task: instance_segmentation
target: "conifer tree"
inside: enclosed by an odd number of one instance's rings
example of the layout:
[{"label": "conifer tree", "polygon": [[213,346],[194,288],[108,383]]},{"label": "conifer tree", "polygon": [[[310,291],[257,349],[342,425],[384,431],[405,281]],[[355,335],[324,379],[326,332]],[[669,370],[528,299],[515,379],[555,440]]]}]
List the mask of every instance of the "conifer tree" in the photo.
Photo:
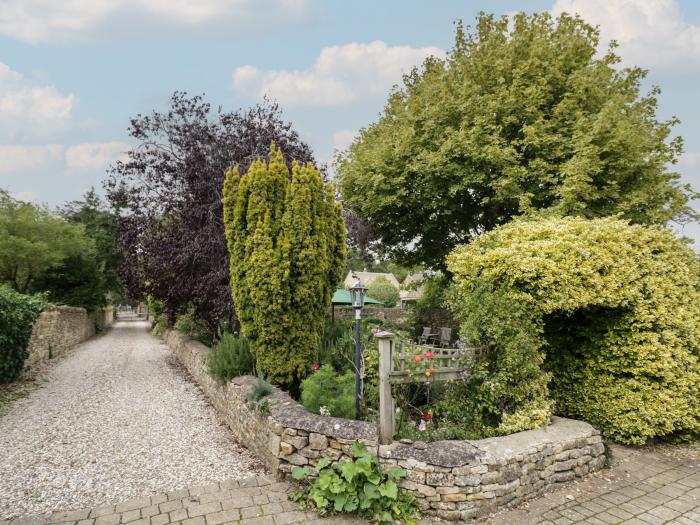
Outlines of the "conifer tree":
[{"label": "conifer tree", "polygon": [[233,300],[242,330],[249,339],[259,368],[269,379],[286,386],[297,384],[307,374],[318,343],[326,309],[329,305],[334,287],[340,279],[345,255],[345,232],[340,205],[335,201],[331,183],[325,186],[320,173],[311,163],[301,165],[295,161],[290,172],[280,150],[272,144],[268,162],[258,159],[242,175],[237,166],[227,171],[223,192],[224,223],[230,256],[231,287]]}]

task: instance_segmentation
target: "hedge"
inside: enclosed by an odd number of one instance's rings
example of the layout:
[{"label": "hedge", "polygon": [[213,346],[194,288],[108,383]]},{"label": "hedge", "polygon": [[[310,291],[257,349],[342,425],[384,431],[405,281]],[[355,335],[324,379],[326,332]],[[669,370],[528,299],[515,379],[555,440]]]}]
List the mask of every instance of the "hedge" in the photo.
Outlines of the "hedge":
[{"label": "hedge", "polygon": [[41,312],[45,304],[43,297],[39,296],[30,296],[21,294],[8,287],[0,286],[0,383],[13,381],[19,376],[23,368],[27,355],[27,346],[31,337],[33,324]]},{"label": "hedge", "polygon": [[643,443],[649,438],[693,435],[700,432],[700,267],[696,254],[667,229],[634,225],[615,219],[542,218],[512,222],[483,235],[471,244],[459,247],[449,256],[448,265],[454,275],[457,303],[486,281],[516,301],[528,306],[536,316],[545,356],[543,368],[553,376],[549,386],[558,413],[584,419],[600,427],[612,438],[625,443]]}]

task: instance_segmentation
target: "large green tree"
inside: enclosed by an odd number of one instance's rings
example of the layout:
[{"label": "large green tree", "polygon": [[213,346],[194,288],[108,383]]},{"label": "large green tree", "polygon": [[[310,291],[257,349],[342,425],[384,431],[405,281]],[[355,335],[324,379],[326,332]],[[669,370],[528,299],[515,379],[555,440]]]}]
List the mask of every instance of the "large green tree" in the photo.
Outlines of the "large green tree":
[{"label": "large green tree", "polygon": [[13,199],[6,191],[0,189],[0,284],[7,284],[19,292],[24,293],[37,290],[37,282],[43,275],[57,268],[70,257],[77,257],[87,254],[94,254],[94,243],[86,236],[82,225],[68,223],[46,208]]},{"label": "large green tree", "polygon": [[369,126],[336,162],[344,204],[371,223],[375,235],[387,251],[405,262],[441,267],[449,250],[516,216],[546,209],[558,215],[574,215],[592,218],[616,214],[634,223],[655,224],[698,218],[687,205],[694,192],[679,182],[679,175],[669,169],[682,151],[682,138],[670,136],[677,119],[662,121],[656,118],[658,87],[646,95],[639,94],[646,71],[639,68],[621,68],[613,44],[605,55],[598,56],[599,31],[580,19],[564,14],[554,20],[548,13],[497,18],[481,13],[473,30],[467,31],[458,23],[455,45],[446,59],[428,58],[420,70],[414,70],[390,96],[381,119]]},{"label": "large green tree", "polygon": [[320,173],[311,163],[301,165],[294,161],[290,172],[281,151],[272,145],[268,161],[257,160],[241,175],[237,166],[226,173],[223,192],[224,224],[230,254],[231,286],[234,304],[243,331],[250,340],[258,368],[274,381],[293,387],[307,374],[318,346],[326,309],[330,303],[332,292],[341,275],[345,254],[345,232],[340,205],[335,201],[331,184],[325,186]]}]

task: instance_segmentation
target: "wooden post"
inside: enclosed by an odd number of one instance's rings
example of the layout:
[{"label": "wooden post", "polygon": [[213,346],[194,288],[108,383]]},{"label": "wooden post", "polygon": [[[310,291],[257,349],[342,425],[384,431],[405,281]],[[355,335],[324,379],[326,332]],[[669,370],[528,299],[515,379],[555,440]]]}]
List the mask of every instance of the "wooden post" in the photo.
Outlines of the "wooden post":
[{"label": "wooden post", "polygon": [[393,441],[395,417],[394,403],[391,392],[391,385],[389,381],[389,376],[392,369],[392,355],[394,343],[394,334],[382,331],[376,333],[374,337],[378,338],[379,352],[379,440],[380,444],[389,444]]}]

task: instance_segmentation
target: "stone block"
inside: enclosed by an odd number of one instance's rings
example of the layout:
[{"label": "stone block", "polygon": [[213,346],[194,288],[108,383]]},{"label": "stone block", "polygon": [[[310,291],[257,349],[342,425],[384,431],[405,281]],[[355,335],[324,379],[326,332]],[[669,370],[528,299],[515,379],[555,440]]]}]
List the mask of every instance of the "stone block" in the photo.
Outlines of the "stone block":
[{"label": "stone block", "polygon": [[328,439],[325,435],[314,433],[309,434],[309,447],[316,450],[322,450],[328,448]]},{"label": "stone block", "polygon": [[426,474],[426,484],[434,486],[443,486],[452,485],[454,482],[454,476],[450,473],[445,473],[433,472]]},{"label": "stone block", "polygon": [[478,486],[482,483],[482,478],[477,475],[467,475],[463,476],[455,476],[454,481],[455,485],[462,487],[463,486]]},{"label": "stone block", "polygon": [[293,465],[301,466],[306,465],[309,463],[309,459],[299,454],[294,453],[296,454],[291,454],[285,457],[284,459]]},{"label": "stone block", "polygon": [[452,493],[450,494],[443,494],[442,499],[443,502],[457,502],[466,501],[467,499],[467,494],[459,493]]},{"label": "stone block", "polygon": [[279,453],[280,457],[288,456],[294,452],[294,448],[291,444],[284,442],[280,442],[280,451]]},{"label": "stone block", "polygon": [[312,449],[311,447],[305,447],[299,451],[299,454],[307,458],[312,459],[318,459],[320,455],[321,454],[319,450]]}]

